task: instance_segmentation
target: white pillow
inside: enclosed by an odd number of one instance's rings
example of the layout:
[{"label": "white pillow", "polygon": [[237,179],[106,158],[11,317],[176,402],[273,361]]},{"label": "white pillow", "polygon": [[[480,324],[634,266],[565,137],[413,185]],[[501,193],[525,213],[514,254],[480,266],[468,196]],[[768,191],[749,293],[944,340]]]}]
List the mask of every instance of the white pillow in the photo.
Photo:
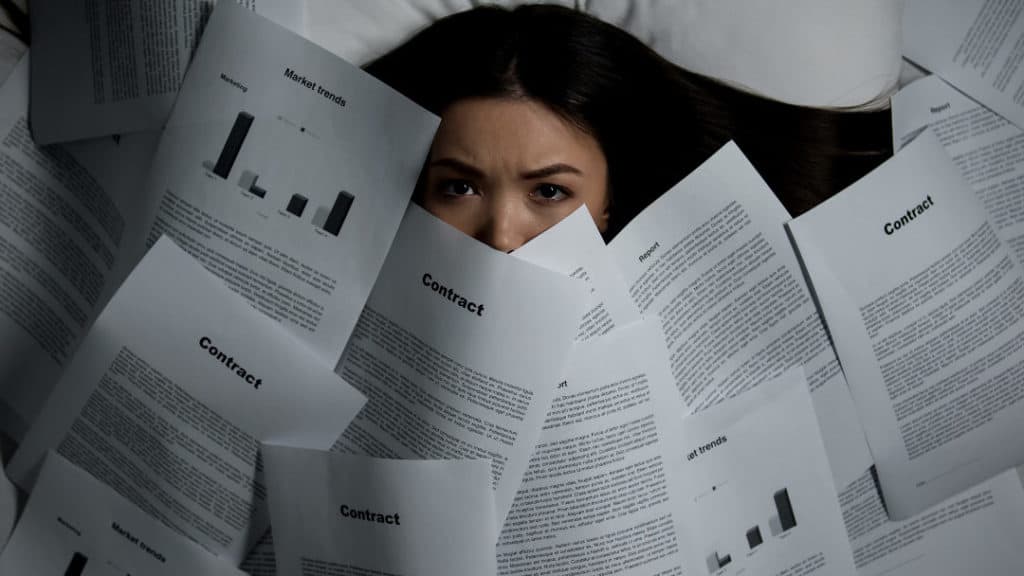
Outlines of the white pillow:
[{"label": "white pillow", "polygon": [[775,99],[802,105],[826,107],[853,107],[875,102],[885,104],[889,93],[896,88],[901,66],[901,21],[904,0],[588,0],[586,8],[589,13],[628,30],[666,57],[685,68],[726,81]]},{"label": "white pillow", "polygon": [[[848,107],[886,103],[888,94],[897,86],[901,63],[901,0],[548,0],[555,3],[578,8],[625,29],[679,65],[778,100],[809,106]],[[524,0],[307,0],[307,32],[313,40],[358,66],[388,51],[440,17],[481,4],[517,5]]]},{"label": "white pillow", "polygon": [[[306,0],[306,19],[307,35],[310,39],[350,62],[357,65],[362,65],[402,43],[416,32],[439,18],[483,4],[492,4],[510,6],[527,3],[521,0]],[[575,0],[555,0],[550,2],[575,8]]]}]

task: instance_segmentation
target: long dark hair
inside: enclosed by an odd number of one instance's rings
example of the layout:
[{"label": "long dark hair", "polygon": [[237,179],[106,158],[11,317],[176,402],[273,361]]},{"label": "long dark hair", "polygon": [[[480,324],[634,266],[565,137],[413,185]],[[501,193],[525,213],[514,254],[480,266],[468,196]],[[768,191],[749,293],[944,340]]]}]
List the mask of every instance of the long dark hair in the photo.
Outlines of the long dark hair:
[{"label": "long dark hair", "polygon": [[607,161],[611,203],[606,239],[610,239],[636,214],[710,156],[730,139],[734,139],[791,212],[800,213],[840,189],[892,154],[887,115],[878,113],[838,112],[793,106],[755,96],[687,71],[667,61],[629,33],[579,11],[552,5],[525,4],[515,8],[481,7],[443,17],[394,50],[365,66],[367,71],[439,116],[453,102],[470,97],[526,97],[540,102],[599,141]]}]

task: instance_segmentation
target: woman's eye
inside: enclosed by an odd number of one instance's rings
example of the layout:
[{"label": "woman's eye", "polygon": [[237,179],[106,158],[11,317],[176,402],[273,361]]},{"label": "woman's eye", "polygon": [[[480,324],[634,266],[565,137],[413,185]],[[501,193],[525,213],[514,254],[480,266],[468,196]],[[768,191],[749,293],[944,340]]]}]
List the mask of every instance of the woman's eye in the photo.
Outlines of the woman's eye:
[{"label": "woman's eye", "polygon": [[535,198],[545,201],[559,201],[568,197],[569,195],[565,189],[559,186],[550,184],[541,184],[535,189],[533,194]]},{"label": "woman's eye", "polygon": [[474,195],[477,192],[469,182],[456,180],[452,181],[443,182],[440,187],[443,194],[457,197]]}]

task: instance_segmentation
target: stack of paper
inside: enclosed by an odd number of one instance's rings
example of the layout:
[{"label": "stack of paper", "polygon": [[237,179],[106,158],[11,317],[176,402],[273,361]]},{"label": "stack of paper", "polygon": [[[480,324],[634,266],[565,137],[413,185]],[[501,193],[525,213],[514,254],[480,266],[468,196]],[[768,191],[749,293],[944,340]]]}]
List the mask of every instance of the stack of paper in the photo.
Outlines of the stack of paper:
[{"label": "stack of paper", "polygon": [[[606,246],[584,207],[510,254],[493,250],[409,202],[439,120],[358,69],[259,14],[289,25],[289,7],[252,2],[186,3],[180,13],[148,3],[86,2],[55,29],[46,26],[60,6],[41,1],[32,16],[43,36],[0,93],[0,429],[19,444],[0,476],[0,574],[564,575],[1016,574],[1024,572],[1024,489],[1013,468],[1024,461],[1024,273],[1024,208],[1021,133],[1011,107],[978,87],[994,73],[1011,87],[1020,3],[978,0],[927,19],[908,1],[908,54],[937,73],[901,91],[893,101],[896,156],[840,194],[793,220],[734,142],[725,146],[645,210]],[[49,64],[59,47],[81,50],[82,68],[58,87]],[[932,36],[963,27],[956,57]],[[990,71],[977,71],[983,45]]]}]

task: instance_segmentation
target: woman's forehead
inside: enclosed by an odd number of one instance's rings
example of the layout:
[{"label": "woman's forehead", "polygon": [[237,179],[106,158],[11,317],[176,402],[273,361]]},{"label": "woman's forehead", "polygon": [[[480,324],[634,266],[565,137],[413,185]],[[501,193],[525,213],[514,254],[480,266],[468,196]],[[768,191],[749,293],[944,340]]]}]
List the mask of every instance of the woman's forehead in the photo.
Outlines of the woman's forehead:
[{"label": "woman's forehead", "polygon": [[582,171],[606,171],[606,160],[599,144],[594,138],[537,101],[525,98],[474,98],[457,101],[445,110],[431,152],[432,162],[448,156],[481,168],[492,165],[508,165],[518,170],[532,170],[555,163],[561,163],[575,166]]}]

